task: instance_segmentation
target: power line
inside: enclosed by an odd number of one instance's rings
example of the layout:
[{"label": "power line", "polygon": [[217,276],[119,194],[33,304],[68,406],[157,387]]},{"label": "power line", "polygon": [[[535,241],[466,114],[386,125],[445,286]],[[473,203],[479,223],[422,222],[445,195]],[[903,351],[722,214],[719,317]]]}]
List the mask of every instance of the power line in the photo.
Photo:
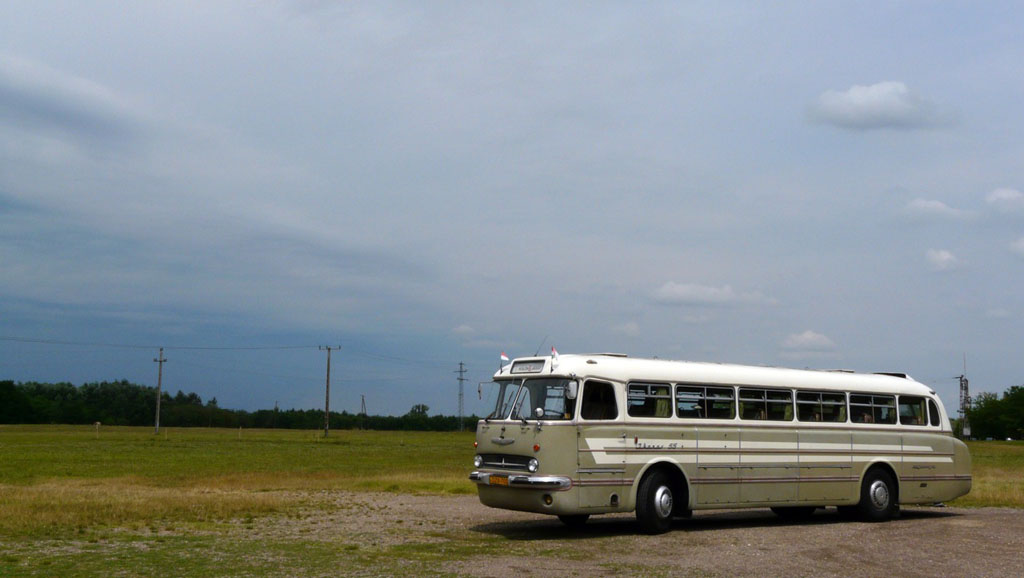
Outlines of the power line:
[{"label": "power line", "polygon": [[[133,344],[72,341],[0,336],[0,341],[50,345],[96,347],[131,349],[149,349],[157,348],[161,346],[148,344]],[[280,345],[276,346],[162,346],[166,350],[200,350],[223,351],[246,351],[316,349],[318,346],[304,345]]]},{"label": "power line", "polygon": [[372,358],[389,361],[394,361],[423,366],[439,366],[437,367],[447,366],[447,363],[439,360],[424,360],[412,359],[389,355],[376,354],[361,350],[347,347],[348,352],[353,353],[367,357]]}]

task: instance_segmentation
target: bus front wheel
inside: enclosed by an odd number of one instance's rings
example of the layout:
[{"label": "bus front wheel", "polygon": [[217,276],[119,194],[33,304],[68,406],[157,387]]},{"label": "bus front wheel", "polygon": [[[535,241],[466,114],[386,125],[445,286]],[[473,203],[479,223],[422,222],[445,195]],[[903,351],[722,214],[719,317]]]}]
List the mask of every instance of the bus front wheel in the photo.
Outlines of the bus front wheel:
[{"label": "bus front wheel", "polygon": [[661,471],[654,471],[644,477],[638,489],[636,509],[636,517],[643,532],[650,534],[660,534],[668,531],[671,525],[674,500],[672,485],[669,476]]},{"label": "bus front wheel", "polygon": [[893,518],[898,508],[897,503],[897,489],[896,484],[892,476],[882,469],[875,469],[868,472],[863,481],[860,500],[857,509],[862,519],[868,522],[881,522]]}]

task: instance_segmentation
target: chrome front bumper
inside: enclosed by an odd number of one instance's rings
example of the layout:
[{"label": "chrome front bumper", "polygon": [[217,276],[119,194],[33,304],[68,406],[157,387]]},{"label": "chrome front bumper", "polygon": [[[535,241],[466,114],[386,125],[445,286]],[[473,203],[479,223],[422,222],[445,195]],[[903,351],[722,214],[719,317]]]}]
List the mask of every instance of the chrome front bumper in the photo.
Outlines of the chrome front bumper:
[{"label": "chrome front bumper", "polygon": [[[500,474],[474,471],[469,475],[469,479],[481,485],[516,488],[537,489],[561,491],[570,489],[572,485],[572,478],[560,476],[534,476],[518,474]],[[497,479],[506,480],[508,483],[492,482],[492,475]]]}]

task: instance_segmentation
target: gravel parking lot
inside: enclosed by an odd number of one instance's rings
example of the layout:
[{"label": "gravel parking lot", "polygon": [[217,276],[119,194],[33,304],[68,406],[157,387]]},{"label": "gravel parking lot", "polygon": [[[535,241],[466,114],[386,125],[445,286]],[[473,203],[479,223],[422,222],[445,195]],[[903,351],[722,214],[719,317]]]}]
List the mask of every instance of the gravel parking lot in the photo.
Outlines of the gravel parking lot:
[{"label": "gravel parking lot", "polygon": [[[347,494],[339,499],[365,501],[365,507],[349,508],[343,525],[361,529],[380,528],[380,539],[392,542],[422,542],[437,538],[439,530],[458,541],[461,534],[469,544],[482,538],[502,542],[507,553],[454,560],[439,571],[465,575],[502,577],[523,573],[606,576],[626,574],[700,576],[933,576],[946,574],[964,576],[1016,576],[1024,574],[1024,511],[1009,509],[905,508],[898,520],[877,525],[841,519],[834,509],[818,510],[809,522],[784,523],[767,509],[697,512],[691,520],[677,520],[671,532],[656,537],[639,534],[632,515],[598,516],[579,529],[566,528],[556,518],[491,509],[481,505],[475,496],[450,497]],[[401,533],[386,531],[400,518]]]}]

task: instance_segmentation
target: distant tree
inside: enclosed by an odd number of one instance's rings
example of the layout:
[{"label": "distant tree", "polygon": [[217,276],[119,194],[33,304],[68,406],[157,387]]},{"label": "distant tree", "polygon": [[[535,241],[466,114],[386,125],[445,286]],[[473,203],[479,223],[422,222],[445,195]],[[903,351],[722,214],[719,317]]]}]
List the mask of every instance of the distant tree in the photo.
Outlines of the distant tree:
[{"label": "distant tree", "polygon": [[1016,439],[1024,439],[1024,386],[1012,386],[1004,392],[1001,399],[995,393],[983,392],[974,397],[972,401],[972,408],[968,415],[973,437],[981,439],[991,438],[1002,439],[1009,437]]},{"label": "distant tree", "polygon": [[[113,425],[152,426],[154,420],[156,388],[134,384],[126,380],[83,384],[80,388],[68,383],[18,383],[0,380],[0,423],[34,423],[89,424],[96,422]],[[323,410],[260,410],[252,412],[220,408],[216,398],[212,398],[204,405],[199,394],[179,391],[173,396],[164,390],[161,396],[161,424],[170,427],[221,427],[318,429],[323,426]],[[456,416],[428,416],[429,406],[417,403],[404,416],[361,416],[344,411],[330,413],[331,429],[412,430],[456,431],[460,422]],[[475,424],[479,418],[467,415],[466,424]]]},{"label": "distant tree", "polygon": [[14,381],[0,381],[0,423],[14,424],[17,423],[31,423],[25,420],[31,419],[31,406],[28,398],[20,389],[16,387]]}]

